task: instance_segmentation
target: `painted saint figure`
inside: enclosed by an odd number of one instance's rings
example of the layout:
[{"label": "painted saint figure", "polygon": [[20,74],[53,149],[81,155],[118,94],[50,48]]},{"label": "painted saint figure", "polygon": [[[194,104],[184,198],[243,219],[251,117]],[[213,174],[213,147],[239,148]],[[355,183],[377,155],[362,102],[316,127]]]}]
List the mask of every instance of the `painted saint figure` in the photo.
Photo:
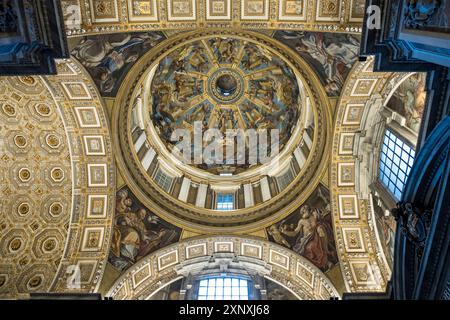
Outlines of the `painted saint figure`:
[{"label": "painted saint figure", "polygon": [[330,208],[330,198],[329,191],[323,185],[319,185],[306,202],[299,208],[283,220],[269,227],[267,231],[269,239],[296,252],[310,261],[320,269],[325,272],[331,269],[338,262],[333,233]]},{"label": "painted saint figure", "polygon": [[328,244],[331,233],[329,226],[321,221],[321,210],[311,208],[307,205],[303,205],[300,210],[300,218],[296,226],[290,225],[281,225],[280,230],[281,233],[296,239],[292,249],[312,262],[321,269],[326,269],[331,266],[328,258],[330,254]]},{"label": "painted saint figure", "polygon": [[147,209],[138,204],[129,193],[127,189],[122,189],[117,193],[115,222],[112,239],[111,252],[109,260],[117,269],[123,270],[150,253],[177,240],[179,236],[179,232],[173,227],[164,225],[158,217],[147,211]]}]

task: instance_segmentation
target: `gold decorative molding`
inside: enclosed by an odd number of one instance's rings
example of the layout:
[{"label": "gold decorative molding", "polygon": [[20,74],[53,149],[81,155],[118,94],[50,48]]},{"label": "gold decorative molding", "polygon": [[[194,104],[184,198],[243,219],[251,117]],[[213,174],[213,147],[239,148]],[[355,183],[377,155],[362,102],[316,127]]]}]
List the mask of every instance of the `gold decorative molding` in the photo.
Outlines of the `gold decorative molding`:
[{"label": "gold decorative molding", "polygon": [[[49,291],[55,292],[96,292],[103,274],[108,256],[111,233],[115,204],[115,188],[116,180],[114,159],[112,153],[113,149],[110,135],[109,122],[106,109],[96,87],[88,74],[79,63],[73,60],[62,60],[57,62],[58,75],[44,77],[47,88],[51,91],[64,124],[71,156],[73,181],[72,192],[71,217],[68,225],[68,236],[58,270]],[[80,284],[70,282],[75,272],[80,272]]]},{"label": "gold decorative molding", "polygon": [[359,0],[344,1],[340,0],[174,0],[62,0],[63,11],[66,18],[66,28],[68,36],[75,36],[119,32],[165,30],[191,30],[201,28],[217,28],[228,29],[232,28],[253,29],[276,29],[333,32],[360,33],[363,19],[365,0]]},{"label": "gold decorative molding", "polygon": [[32,292],[43,292],[49,289],[57,271],[68,235],[67,227],[70,221],[71,213],[72,187],[73,183],[69,141],[56,103],[42,78],[37,76],[1,77],[0,82],[0,201],[0,298],[16,298],[20,295]]},{"label": "gold decorative molding", "polygon": [[265,277],[272,279],[291,290],[299,299],[310,300],[328,300],[332,297],[339,297],[339,293],[329,279],[316,267],[312,263],[288,249],[256,237],[228,236],[223,235],[212,237],[202,236],[187,239],[159,250],[147,256],[133,266],[117,280],[106,295],[117,300],[147,299],[166,284],[183,276],[178,272],[184,265],[192,263],[205,264],[214,253],[221,252],[233,253],[237,260],[244,259],[247,266],[253,264],[260,266],[265,265],[269,273]]},{"label": "gold decorative molding", "polygon": [[0,81],[1,107],[0,121],[7,124],[5,147],[1,156],[0,171],[11,174],[1,176],[12,178],[3,180],[0,221],[2,245],[0,268],[0,295],[10,297],[33,292],[94,292],[98,289],[108,255],[115,202],[115,169],[107,114],[96,88],[86,71],[76,61],[62,60],[57,62],[58,75],[41,77],[15,77],[5,78]]},{"label": "gold decorative molding", "polygon": [[386,103],[396,85],[406,75],[399,73],[392,73],[372,72],[373,64],[373,59],[369,59],[365,62],[358,62],[350,73],[337,106],[333,140],[330,176],[332,199],[333,220],[336,244],[342,272],[347,291],[352,292],[380,292],[385,291],[387,283],[390,279],[391,270],[384,256],[383,249],[378,237],[369,197],[361,193],[358,186],[362,178],[359,171],[355,165],[358,160],[353,154],[355,140],[355,136],[361,131],[370,108],[375,100],[381,100],[381,104]]}]

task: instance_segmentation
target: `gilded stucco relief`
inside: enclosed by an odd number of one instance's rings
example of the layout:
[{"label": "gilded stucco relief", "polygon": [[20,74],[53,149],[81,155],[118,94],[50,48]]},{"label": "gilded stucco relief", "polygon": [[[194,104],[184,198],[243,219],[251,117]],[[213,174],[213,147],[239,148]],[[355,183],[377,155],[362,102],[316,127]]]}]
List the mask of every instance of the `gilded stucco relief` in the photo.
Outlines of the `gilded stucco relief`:
[{"label": "gilded stucco relief", "polygon": [[353,0],[349,1],[335,0],[200,0],[62,0],[63,10],[66,20],[67,35],[72,36],[110,32],[165,30],[176,29],[191,30],[201,28],[226,28],[300,30],[354,33],[361,32],[361,27],[364,11],[364,0]]},{"label": "gilded stucco relief", "polygon": [[333,142],[333,155],[331,165],[331,201],[333,213],[334,230],[340,263],[347,290],[353,292],[384,291],[391,275],[391,271],[392,251],[386,248],[389,244],[389,234],[383,228],[393,228],[392,221],[379,221],[379,216],[374,210],[370,195],[366,185],[371,178],[366,176],[366,170],[377,170],[378,159],[371,159],[372,164],[368,165],[367,160],[360,156],[366,151],[354,146],[365,138],[361,134],[361,129],[366,130],[366,126],[370,126],[373,119],[369,119],[371,111],[387,106],[390,97],[409,74],[372,72],[373,64],[373,58],[363,62],[358,62],[352,69],[344,87],[337,108]]},{"label": "gilded stucco relief", "polygon": [[[263,268],[265,277],[280,284],[298,299],[308,300],[312,299],[327,300],[331,297],[339,297],[339,293],[331,282],[320,270],[307,260],[290,250],[267,241],[252,237],[238,236],[203,236],[181,241],[177,244],[168,246],[149,255],[140,261],[118,278],[107,295],[117,300],[136,299],[150,299],[159,289],[183,276],[183,268],[191,264],[196,268],[202,268],[207,267],[209,262],[217,254],[231,254],[236,262],[245,261],[246,265],[255,270]],[[275,298],[281,293],[271,289],[271,297]]]}]

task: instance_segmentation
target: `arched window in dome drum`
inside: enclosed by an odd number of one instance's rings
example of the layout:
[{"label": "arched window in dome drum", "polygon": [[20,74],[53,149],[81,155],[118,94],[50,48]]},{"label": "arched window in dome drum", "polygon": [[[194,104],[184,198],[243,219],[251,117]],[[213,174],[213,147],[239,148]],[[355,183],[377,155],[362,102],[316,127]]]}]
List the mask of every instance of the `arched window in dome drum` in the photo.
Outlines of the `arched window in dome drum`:
[{"label": "arched window in dome drum", "polygon": [[280,192],[286,188],[294,179],[294,175],[292,171],[292,168],[289,168],[284,174],[279,177],[277,177],[277,180]]},{"label": "arched window in dome drum", "polygon": [[217,196],[216,210],[227,211],[234,210],[234,195],[231,193],[219,193]]}]

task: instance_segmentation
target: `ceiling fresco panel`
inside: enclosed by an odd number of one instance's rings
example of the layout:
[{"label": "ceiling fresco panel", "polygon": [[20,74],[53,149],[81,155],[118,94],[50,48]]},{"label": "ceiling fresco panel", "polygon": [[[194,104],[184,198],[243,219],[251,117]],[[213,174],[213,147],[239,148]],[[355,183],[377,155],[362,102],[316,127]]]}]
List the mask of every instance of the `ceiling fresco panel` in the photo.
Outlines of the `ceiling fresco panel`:
[{"label": "ceiling fresco panel", "polygon": [[113,229],[112,243],[108,261],[118,270],[122,272],[131,266],[145,256],[161,248],[179,241],[181,232],[181,229],[170,224],[161,219],[145,207],[132,193],[129,188],[123,187],[117,192],[115,221]]},{"label": "ceiling fresco panel", "polygon": [[141,33],[129,33],[115,34],[100,36],[87,36],[82,38],[71,50],[72,56],[78,60],[88,71],[94,80],[100,91],[103,96],[115,96],[125,75],[139,58],[143,54],[166,38],[161,32],[143,32]]},{"label": "ceiling fresco panel", "polygon": [[319,33],[299,31],[275,31],[274,38],[287,45],[294,50],[313,67],[320,79],[326,90],[328,95],[335,97],[339,96],[348,74],[350,70],[358,58],[359,52],[360,40],[358,36],[342,34]]},{"label": "ceiling fresco panel", "polygon": [[290,215],[279,222],[266,229],[269,236],[269,240],[286,247],[309,260],[320,269],[325,272],[332,268],[338,262],[334,239],[331,212],[330,196],[329,192],[322,184],[318,187],[304,204]]}]

